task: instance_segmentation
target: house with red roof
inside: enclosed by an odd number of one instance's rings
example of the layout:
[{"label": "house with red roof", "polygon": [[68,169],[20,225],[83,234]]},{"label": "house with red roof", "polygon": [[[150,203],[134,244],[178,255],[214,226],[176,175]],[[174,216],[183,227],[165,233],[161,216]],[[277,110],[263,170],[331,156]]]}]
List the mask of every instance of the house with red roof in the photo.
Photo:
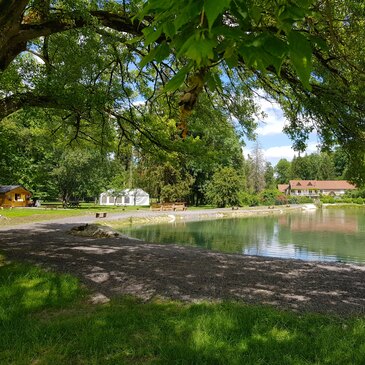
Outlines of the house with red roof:
[{"label": "house with red roof", "polygon": [[347,191],[356,189],[356,186],[344,180],[328,180],[324,181],[318,180],[290,180],[288,184],[281,184],[277,186],[279,190],[287,195],[302,196],[311,197],[315,198],[321,195],[336,196],[340,196],[344,195]]}]

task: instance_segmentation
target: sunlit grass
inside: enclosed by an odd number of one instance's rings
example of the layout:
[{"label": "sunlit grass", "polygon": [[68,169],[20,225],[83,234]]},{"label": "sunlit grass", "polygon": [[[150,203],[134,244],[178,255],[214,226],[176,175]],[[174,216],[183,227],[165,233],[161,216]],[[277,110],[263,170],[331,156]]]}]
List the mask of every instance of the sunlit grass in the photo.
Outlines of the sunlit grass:
[{"label": "sunlit grass", "polygon": [[58,275],[24,264],[7,264],[3,263],[0,270],[0,364],[41,364],[90,364],[243,364],[304,365],[311,364],[356,365],[365,364],[365,320],[361,317],[348,319],[314,314],[303,315],[279,311],[271,308],[244,305],[230,302],[218,303],[185,304],[178,302],[158,301],[143,303],[131,298],[119,298],[105,305],[92,306],[86,303],[84,291],[78,286],[76,279],[66,275]]},{"label": "sunlit grass", "polygon": [[129,207],[113,206],[100,207],[91,203],[82,203],[80,208],[65,209],[61,208],[56,209],[32,208],[24,208],[4,209],[0,211],[1,218],[0,221],[0,226],[19,224],[23,224],[67,217],[87,215],[95,215],[95,212],[103,211],[113,213],[123,213],[140,210],[146,210],[150,208],[134,206]]}]

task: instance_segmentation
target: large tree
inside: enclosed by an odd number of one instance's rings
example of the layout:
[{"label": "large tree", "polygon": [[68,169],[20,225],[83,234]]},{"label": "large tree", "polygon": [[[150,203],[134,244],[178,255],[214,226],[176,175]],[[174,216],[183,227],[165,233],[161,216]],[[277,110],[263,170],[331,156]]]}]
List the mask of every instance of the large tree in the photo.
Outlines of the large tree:
[{"label": "large tree", "polygon": [[[258,0],[192,1],[182,2],[178,0],[123,1],[49,0],[0,0],[0,84],[0,119],[26,107],[36,107],[60,109],[63,118],[73,124],[78,135],[91,122],[104,127],[112,115],[122,133],[132,140],[136,137],[135,131],[156,143],[161,143],[156,136],[156,125],[150,125],[149,118],[141,115],[134,101],[139,98],[147,101],[150,108],[158,112],[162,87],[166,93],[171,115],[176,119],[183,139],[188,134],[190,113],[198,97],[204,90],[215,99],[223,98],[226,102],[221,106],[232,110],[235,103],[231,96],[245,85],[247,98],[260,86],[281,103],[290,122],[286,130],[297,142],[297,147],[302,149],[308,133],[314,129],[318,131],[324,144],[339,143],[352,153],[352,161],[364,161],[365,142],[363,133],[364,111],[364,4],[354,0],[332,1],[318,0],[276,1]],[[356,180],[363,182],[363,169],[357,169]],[[185,91],[177,98],[174,92],[179,86]],[[36,62],[26,54],[36,55],[42,62]]]}]

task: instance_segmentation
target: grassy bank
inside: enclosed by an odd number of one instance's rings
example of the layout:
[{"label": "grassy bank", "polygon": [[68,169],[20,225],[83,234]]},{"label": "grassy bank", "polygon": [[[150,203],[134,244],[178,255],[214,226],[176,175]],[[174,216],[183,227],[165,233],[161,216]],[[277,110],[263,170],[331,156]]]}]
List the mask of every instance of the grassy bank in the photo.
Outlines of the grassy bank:
[{"label": "grassy bank", "polygon": [[54,219],[85,215],[94,215],[95,213],[100,211],[114,213],[122,213],[139,210],[147,210],[150,208],[142,207],[128,207],[112,206],[102,207],[92,204],[82,204],[80,208],[64,209],[60,208],[56,209],[34,208],[24,208],[4,209],[0,211],[0,226],[19,224],[23,224],[44,221]]},{"label": "grassy bank", "polygon": [[365,364],[365,321],[362,317],[348,319],[312,314],[300,315],[257,306],[248,306],[235,303],[185,304],[176,302],[160,301],[145,304],[130,298],[122,298],[103,305],[87,305],[86,295],[73,277],[53,274],[28,265],[2,262],[0,269],[0,364],[35,364],[39,365],[92,364],[248,364],[306,365],[311,364],[356,365]]}]

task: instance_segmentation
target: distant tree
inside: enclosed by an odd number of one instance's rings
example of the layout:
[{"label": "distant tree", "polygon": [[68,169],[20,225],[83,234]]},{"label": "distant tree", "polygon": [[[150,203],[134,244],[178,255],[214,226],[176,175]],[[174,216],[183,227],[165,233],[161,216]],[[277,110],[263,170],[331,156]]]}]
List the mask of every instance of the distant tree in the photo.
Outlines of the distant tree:
[{"label": "distant tree", "polygon": [[309,180],[312,179],[315,174],[311,168],[309,164],[310,161],[304,156],[305,157],[297,156],[299,157],[294,157],[291,164],[291,176],[295,179]]},{"label": "distant tree", "polygon": [[333,157],[329,153],[325,153],[323,152],[318,155],[318,166],[316,179],[319,180],[332,180],[336,178],[334,162]]},{"label": "distant tree", "polygon": [[277,184],[284,184],[288,183],[291,178],[291,163],[286,159],[280,159],[276,165],[275,168],[276,180]]},{"label": "distant tree", "polygon": [[338,179],[343,179],[345,178],[348,165],[348,157],[344,150],[343,149],[338,147],[334,151],[333,155],[332,156],[333,160],[335,177]]},{"label": "distant tree", "polygon": [[170,162],[166,162],[158,166],[154,166],[150,169],[145,171],[145,180],[149,180],[149,191],[152,196],[163,202],[167,202],[184,201],[190,193],[194,179],[189,173],[184,173],[176,166],[175,166]]},{"label": "distant tree", "polygon": [[246,161],[246,177],[248,191],[252,193],[257,193],[261,191],[265,188],[265,172],[266,162],[264,158],[263,152],[258,142],[256,142],[251,152]]},{"label": "distant tree", "polygon": [[270,162],[266,162],[265,167],[264,180],[265,178],[265,189],[275,189],[275,184],[276,186],[274,175],[274,169],[271,163]]},{"label": "distant tree", "polygon": [[207,185],[205,190],[207,199],[210,203],[219,207],[223,207],[230,206],[239,205],[240,201],[240,191],[242,191],[242,184],[243,186],[242,178],[233,167],[223,167],[215,172],[211,180]]},{"label": "distant tree", "polygon": [[58,162],[58,166],[53,169],[52,176],[57,185],[60,197],[66,203],[72,199],[81,199],[84,197],[96,197],[102,190],[105,185],[107,177],[104,169],[105,165],[104,165],[100,155],[94,151],[80,148],[74,148],[72,149],[66,149],[61,155]]}]

